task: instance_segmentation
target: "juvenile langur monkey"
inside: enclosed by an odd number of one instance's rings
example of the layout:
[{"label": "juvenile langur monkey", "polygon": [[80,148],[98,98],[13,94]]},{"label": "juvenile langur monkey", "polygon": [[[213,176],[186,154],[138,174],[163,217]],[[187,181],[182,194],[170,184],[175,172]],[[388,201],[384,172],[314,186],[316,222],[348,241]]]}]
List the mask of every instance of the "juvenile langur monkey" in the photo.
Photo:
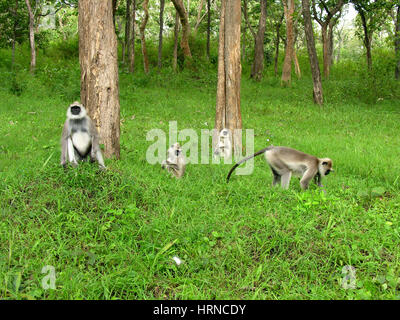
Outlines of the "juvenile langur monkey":
[{"label": "juvenile langur monkey", "polygon": [[161,165],[163,169],[166,169],[173,174],[176,178],[180,178],[184,175],[186,163],[182,151],[182,149],[179,143],[174,143],[167,151],[168,157],[167,159],[163,161]]},{"label": "juvenile langur monkey", "polygon": [[243,159],[234,165],[227,176],[227,183],[231,175],[237,166],[250,159],[261,154],[265,154],[265,158],[271,169],[274,177],[273,180],[273,186],[280,182],[283,189],[288,189],[292,174],[301,177],[300,184],[301,188],[304,190],[308,189],[310,181],[314,178],[315,183],[320,187],[322,187],[321,181],[322,177],[327,175],[331,172],[335,172],[332,168],[332,160],[328,158],[319,158],[288,147],[270,146],[257,152],[253,155]]},{"label": "juvenile langur monkey", "polygon": [[91,162],[97,161],[101,169],[106,169],[99,145],[99,139],[97,130],[94,124],[88,115],[84,106],[78,102],[74,102],[68,107],[67,114],[67,118],[63,127],[61,143],[62,148],[61,157],[61,165],[65,167],[68,160],[74,168],[77,166],[79,160],[86,160],[89,155]]},{"label": "juvenile langur monkey", "polygon": [[219,134],[218,139],[218,143],[215,150],[214,155],[216,157],[220,156],[226,159],[230,159],[232,152],[232,147],[230,131],[224,127]]}]

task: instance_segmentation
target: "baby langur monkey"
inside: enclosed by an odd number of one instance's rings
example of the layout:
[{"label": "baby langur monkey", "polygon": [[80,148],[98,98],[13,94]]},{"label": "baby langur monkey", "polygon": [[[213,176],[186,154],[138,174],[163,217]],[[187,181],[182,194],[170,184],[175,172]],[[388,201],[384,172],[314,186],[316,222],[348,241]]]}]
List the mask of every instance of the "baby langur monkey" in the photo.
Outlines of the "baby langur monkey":
[{"label": "baby langur monkey", "polygon": [[230,133],[228,129],[224,128],[219,134],[218,139],[218,143],[214,152],[214,156],[217,157],[219,156],[225,158],[223,159],[228,159],[231,157],[232,151],[231,137]]},{"label": "baby langur monkey", "polygon": [[227,176],[227,183],[231,175],[237,166],[250,159],[261,154],[265,154],[266,160],[270,167],[274,176],[273,181],[273,186],[280,182],[283,189],[288,189],[292,174],[301,177],[300,184],[301,188],[304,190],[308,189],[310,181],[314,178],[315,183],[320,187],[322,187],[321,181],[322,177],[327,175],[331,172],[335,172],[332,168],[332,160],[328,158],[319,158],[288,147],[270,146],[259,151],[253,155],[243,159],[234,165]]},{"label": "baby langur monkey", "polygon": [[161,165],[163,169],[166,169],[173,174],[176,178],[180,178],[184,175],[186,163],[182,151],[182,149],[179,143],[175,143],[167,150],[168,157],[167,159],[163,161]]},{"label": "baby langur monkey", "polygon": [[99,145],[99,139],[97,130],[94,124],[88,115],[84,106],[78,102],[74,102],[68,107],[67,114],[67,118],[63,127],[61,143],[62,148],[61,157],[61,165],[65,167],[68,160],[74,168],[78,165],[78,160],[86,160],[89,155],[91,162],[97,161],[101,169],[105,169],[105,167],[101,151]]}]

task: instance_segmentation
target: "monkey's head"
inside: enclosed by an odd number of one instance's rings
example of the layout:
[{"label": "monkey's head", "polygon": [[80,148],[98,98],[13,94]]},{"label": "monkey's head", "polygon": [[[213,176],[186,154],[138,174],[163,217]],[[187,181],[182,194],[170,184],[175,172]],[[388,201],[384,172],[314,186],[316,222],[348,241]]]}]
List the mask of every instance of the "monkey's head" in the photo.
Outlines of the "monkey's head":
[{"label": "monkey's head", "polygon": [[181,147],[179,143],[176,143],[172,145],[171,146],[168,150],[168,157],[172,159],[177,157],[181,155],[182,151]]},{"label": "monkey's head", "polygon": [[321,158],[323,159],[319,159],[319,168],[318,168],[321,175],[324,176],[328,175],[330,172],[334,172],[334,169],[332,168],[333,164],[332,160],[329,158]]},{"label": "monkey's head", "polygon": [[67,118],[72,119],[77,119],[84,118],[87,114],[86,110],[84,106],[78,102],[73,102],[69,107],[67,111]]}]

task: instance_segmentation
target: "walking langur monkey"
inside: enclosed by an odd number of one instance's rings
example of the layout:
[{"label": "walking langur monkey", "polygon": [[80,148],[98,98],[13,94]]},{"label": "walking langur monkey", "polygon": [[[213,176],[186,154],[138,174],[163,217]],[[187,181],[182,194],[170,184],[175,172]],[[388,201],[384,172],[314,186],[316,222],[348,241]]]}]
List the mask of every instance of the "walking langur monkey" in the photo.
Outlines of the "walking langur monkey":
[{"label": "walking langur monkey", "polygon": [[327,175],[331,172],[335,172],[332,168],[332,160],[328,158],[319,158],[288,147],[270,146],[263,149],[250,156],[243,159],[234,165],[228,174],[227,181],[228,182],[233,171],[242,163],[252,158],[261,154],[265,154],[265,158],[271,169],[274,176],[273,181],[273,186],[280,182],[283,189],[288,189],[292,174],[301,177],[300,184],[301,188],[304,190],[308,189],[310,181],[314,178],[314,180],[319,187],[322,187],[321,181],[322,177]]},{"label": "walking langur monkey", "polygon": [[161,165],[163,169],[166,169],[173,174],[176,178],[180,178],[184,175],[186,163],[182,151],[181,147],[179,143],[175,143],[167,150],[168,157],[167,159],[163,161]]},{"label": "walking langur monkey", "polygon": [[97,161],[101,169],[106,169],[99,145],[99,139],[97,130],[94,124],[88,115],[84,106],[78,102],[74,102],[68,107],[67,114],[67,118],[63,127],[61,143],[62,148],[61,157],[61,165],[65,167],[68,160],[74,168],[77,166],[79,160],[86,160],[89,155],[92,162]]}]

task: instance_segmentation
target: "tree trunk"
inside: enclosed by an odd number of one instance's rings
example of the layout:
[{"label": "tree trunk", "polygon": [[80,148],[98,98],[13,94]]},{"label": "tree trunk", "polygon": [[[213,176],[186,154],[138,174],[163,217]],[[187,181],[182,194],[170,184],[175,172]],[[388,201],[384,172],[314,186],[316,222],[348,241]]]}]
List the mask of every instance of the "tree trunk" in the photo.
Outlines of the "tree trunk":
[{"label": "tree trunk", "polygon": [[274,68],[274,73],[276,77],[278,73],[278,62],[279,54],[280,36],[280,29],[284,16],[283,14],[280,19],[279,23],[276,24],[276,38],[275,49]]},{"label": "tree trunk", "polygon": [[[333,34],[334,28],[338,20],[334,19],[332,19],[329,24],[328,35],[328,62],[329,66],[332,66],[334,62],[333,55],[334,47],[333,42],[334,32]],[[330,75],[330,71],[329,69],[329,73],[328,77]]]},{"label": "tree trunk", "polygon": [[30,72],[33,73],[35,72],[36,64],[36,58],[35,41],[34,20],[34,16],[30,2],[30,0],[25,0],[25,2],[27,6],[29,17],[29,36],[31,55],[30,68]]},{"label": "tree trunk", "polygon": [[147,51],[145,37],[145,30],[147,23],[149,15],[148,10],[148,1],[150,0],[144,0],[142,6],[143,4],[144,16],[142,22],[140,26],[140,30],[141,46],[143,58],[144,67],[144,71],[147,75],[149,72],[149,64]]},{"label": "tree trunk", "polygon": [[192,57],[189,44],[190,26],[188,18],[188,15],[183,4],[182,0],[172,0],[173,4],[174,4],[175,8],[179,15],[182,27],[182,31],[181,46],[185,59],[185,64],[191,64]]},{"label": "tree trunk", "polygon": [[305,34],[306,36],[307,46],[309,57],[312,75],[313,81],[313,92],[314,102],[319,105],[323,105],[323,96],[321,76],[319,66],[315,45],[311,17],[309,0],[302,0],[302,4]]},{"label": "tree trunk", "polygon": [[328,25],[327,24],[323,24],[321,27],[322,40],[323,48],[323,73],[326,80],[327,78],[328,80],[330,71],[329,56],[329,42],[327,29]]},{"label": "tree trunk", "polygon": [[210,43],[211,25],[211,5],[210,0],[207,0],[207,42],[206,51],[208,59],[210,58]]},{"label": "tree trunk", "polygon": [[175,73],[177,70],[177,65],[178,49],[178,45],[179,27],[179,15],[177,11],[175,15],[174,35],[174,42],[173,61],[173,69]]},{"label": "tree trunk", "polygon": [[395,78],[398,80],[400,80],[400,4],[398,4],[397,7],[396,25],[395,28],[395,51],[396,59],[395,74]]},{"label": "tree trunk", "polygon": [[364,39],[363,41],[366,48],[366,54],[368,70],[371,70],[372,66],[371,46],[372,36],[372,32],[369,32],[365,15],[363,11],[361,10],[358,11],[358,12],[361,18],[364,34]]},{"label": "tree trunk", "polygon": [[285,86],[290,86],[291,82],[291,75],[292,63],[294,48],[294,39],[293,24],[294,4],[294,0],[283,0],[284,6],[284,11],[286,23],[286,42],[285,55],[282,73],[281,84]]},{"label": "tree trunk", "polygon": [[12,61],[11,68],[12,72],[14,70],[15,58],[16,38],[17,34],[18,16],[18,0],[15,0],[15,5],[13,15],[14,19],[13,30],[12,49]]},{"label": "tree trunk", "polygon": [[198,34],[197,33],[198,28],[202,19],[201,15],[204,4],[204,0],[200,0],[199,6],[198,7],[198,11],[197,15],[196,22],[194,29],[194,35]]},{"label": "tree trunk", "polygon": [[[241,154],[242,148],[241,132],[237,130],[242,128],[242,121],[240,109],[240,82],[241,78],[240,45],[240,35],[241,13],[240,0],[221,0],[221,7],[220,31],[219,40],[218,74],[217,93],[216,118],[215,124],[216,135],[224,128],[229,129],[232,134],[232,140],[233,150],[236,157]],[[213,142],[217,142],[214,137]]]},{"label": "tree trunk", "polygon": [[245,20],[245,22],[243,28],[242,45],[242,60],[245,61],[246,59],[245,51],[246,47],[246,41],[247,23],[247,13],[248,9],[247,0],[243,0],[243,13]]},{"label": "tree trunk", "polygon": [[251,78],[255,79],[255,80],[259,81],[261,80],[264,67],[264,38],[266,25],[267,5],[267,0],[260,0],[260,10],[261,10],[259,22],[258,31],[255,40],[255,54],[251,74]]},{"label": "tree trunk", "polygon": [[120,156],[120,146],[119,142],[120,132],[120,115],[117,42],[113,20],[113,5],[112,0],[80,0],[78,4],[79,46],[79,57],[81,69],[81,102],[87,109],[89,115],[99,129],[100,141],[105,145],[105,157],[115,156],[118,160]]},{"label": "tree trunk", "polygon": [[124,45],[125,49],[125,53],[122,60],[125,61],[125,56],[130,56],[131,39],[130,35],[131,29],[131,10],[130,8],[132,0],[126,0],[126,15],[125,34],[125,40]]},{"label": "tree trunk", "polygon": [[131,22],[130,24],[132,29],[131,32],[131,37],[130,41],[131,45],[130,44],[131,50],[130,48],[129,63],[129,72],[132,73],[134,72],[135,52],[135,41],[136,37],[135,32],[135,27],[136,7],[136,0],[132,0],[132,11],[130,16],[131,18]]},{"label": "tree trunk", "polygon": [[158,56],[158,68],[161,69],[162,65],[162,51],[163,35],[164,17],[164,12],[165,0],[160,0],[160,13],[159,22],[160,26],[159,33],[159,37]]},{"label": "tree trunk", "polygon": [[301,77],[301,71],[297,56],[295,49],[293,52],[293,59],[295,68],[295,72],[298,79],[302,78]]}]

